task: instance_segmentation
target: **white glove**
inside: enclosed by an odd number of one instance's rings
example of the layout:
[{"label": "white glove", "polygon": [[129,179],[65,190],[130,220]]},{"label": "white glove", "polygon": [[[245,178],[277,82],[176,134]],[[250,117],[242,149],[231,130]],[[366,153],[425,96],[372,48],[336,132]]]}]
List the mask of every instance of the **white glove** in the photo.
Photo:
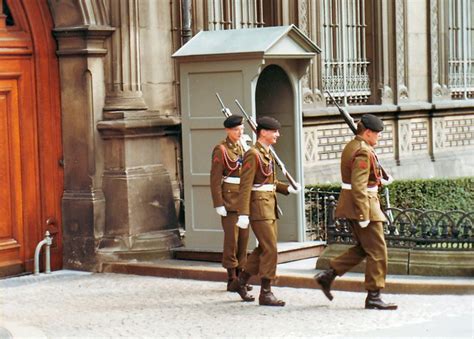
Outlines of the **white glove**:
[{"label": "white glove", "polygon": [[382,178],[381,181],[382,185],[386,186],[387,185],[391,184],[394,180],[392,176],[390,175],[389,174],[387,179]]},{"label": "white glove", "polygon": [[296,194],[300,192],[301,190],[301,185],[298,183],[296,183],[296,189],[294,188],[290,185],[288,188],[288,192],[294,194]]},{"label": "white glove", "polygon": [[220,206],[215,208],[217,214],[224,217],[227,216],[227,212],[224,206]]},{"label": "white glove", "polygon": [[363,221],[359,221],[359,224],[361,228],[364,228],[368,226],[370,222],[370,220],[367,220]]},{"label": "white glove", "polygon": [[246,229],[248,228],[249,222],[249,216],[247,215],[240,215],[236,224],[239,228]]}]

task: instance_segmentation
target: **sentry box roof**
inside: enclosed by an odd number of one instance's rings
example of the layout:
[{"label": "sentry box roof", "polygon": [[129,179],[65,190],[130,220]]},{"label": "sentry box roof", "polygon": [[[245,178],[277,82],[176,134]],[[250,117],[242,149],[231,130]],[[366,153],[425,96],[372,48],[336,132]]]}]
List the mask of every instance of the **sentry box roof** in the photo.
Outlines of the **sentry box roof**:
[{"label": "sentry box roof", "polygon": [[294,25],[282,26],[260,28],[211,31],[201,31],[177,51],[173,55],[173,57],[192,60],[206,59],[207,60],[211,59],[271,58],[302,59],[312,58],[317,53],[321,52],[320,48],[315,44],[299,29]]}]

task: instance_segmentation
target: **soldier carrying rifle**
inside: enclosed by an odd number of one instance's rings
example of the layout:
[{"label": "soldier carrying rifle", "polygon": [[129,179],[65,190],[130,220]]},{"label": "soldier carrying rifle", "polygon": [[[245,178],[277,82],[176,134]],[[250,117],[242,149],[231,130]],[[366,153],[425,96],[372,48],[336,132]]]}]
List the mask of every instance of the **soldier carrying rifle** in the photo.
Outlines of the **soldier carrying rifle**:
[{"label": "soldier carrying rifle", "polygon": [[[227,285],[227,291],[236,291],[231,288],[232,281],[236,280],[247,260],[247,249],[249,234],[249,230],[236,227],[237,217],[237,206],[239,199],[239,193],[240,175],[244,151],[243,145],[240,141],[244,130],[243,117],[236,115],[229,115],[224,122],[227,138],[214,147],[212,154],[212,162],[210,174],[210,184],[213,203],[217,214],[221,217],[221,221],[224,232],[224,240],[223,249],[222,266],[227,269],[228,278]],[[246,286],[250,290],[252,286]]]},{"label": "soldier carrying rifle", "polygon": [[259,305],[276,306],[284,306],[285,302],[275,297],[271,290],[271,281],[276,278],[277,254],[277,225],[278,211],[276,197],[277,192],[287,195],[291,193],[298,193],[301,189],[299,184],[295,183],[295,187],[279,182],[276,178],[274,153],[271,146],[277,142],[281,125],[276,119],[269,117],[261,117],[257,122],[257,143],[245,153],[242,169],[239,196],[238,218],[237,225],[241,228],[248,228],[249,222],[258,241],[258,245],[249,256],[243,272],[239,275],[238,279],[232,282],[231,288],[236,290],[244,301],[254,301],[254,297],[248,293],[247,284],[251,276],[258,275],[261,280],[261,286],[259,300]]},{"label": "soldier carrying rifle", "polygon": [[366,258],[365,287],[368,292],[364,308],[373,309],[392,310],[397,309],[397,305],[390,303],[386,303],[381,299],[380,290],[384,288],[387,270],[387,248],[384,237],[383,223],[386,219],[381,209],[378,194],[378,187],[382,184],[389,184],[393,179],[389,176],[383,179],[383,172],[373,148],[376,144],[384,127],[382,120],[372,114],[365,114],[358,123],[356,129],[356,137],[345,146],[341,158],[341,169],[342,187],[335,214],[336,218],[345,218],[349,221],[356,244],[341,255],[331,260],[329,269],[316,275],[315,279],[328,299],[332,300],[331,285],[335,278],[342,275],[361,262]]}]

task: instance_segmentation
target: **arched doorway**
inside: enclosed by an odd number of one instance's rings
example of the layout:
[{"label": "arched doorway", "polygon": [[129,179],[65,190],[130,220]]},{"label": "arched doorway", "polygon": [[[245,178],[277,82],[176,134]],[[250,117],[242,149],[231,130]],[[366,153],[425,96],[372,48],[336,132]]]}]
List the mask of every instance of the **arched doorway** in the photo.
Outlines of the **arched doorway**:
[{"label": "arched doorway", "polygon": [[[294,111],[295,103],[295,95],[292,83],[284,69],[278,65],[274,64],[269,64],[262,72],[257,80],[255,101],[257,118],[264,116],[271,116],[279,120],[282,126],[280,132],[281,136],[274,148],[278,155],[285,164],[288,171],[294,176],[296,175],[297,153],[295,119]],[[301,237],[301,225],[297,225],[297,220],[298,206],[293,198],[279,198],[279,204],[283,212],[279,222],[279,241],[299,241]],[[288,180],[281,175],[281,171],[277,171],[279,174],[279,180],[285,181]]]},{"label": "arched doorway", "polygon": [[59,94],[58,66],[55,52],[56,48],[51,32],[53,26],[50,13],[46,1],[22,0],[0,0],[0,202],[0,276],[12,275],[32,271],[35,247],[47,230],[54,236],[51,256],[53,269],[62,268],[61,196],[63,188],[61,131],[61,122]]}]

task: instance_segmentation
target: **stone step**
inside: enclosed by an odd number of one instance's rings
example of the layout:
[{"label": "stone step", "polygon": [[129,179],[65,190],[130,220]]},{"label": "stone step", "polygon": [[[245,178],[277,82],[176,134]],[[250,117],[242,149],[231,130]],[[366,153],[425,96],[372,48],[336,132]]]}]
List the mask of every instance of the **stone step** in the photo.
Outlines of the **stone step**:
[{"label": "stone step", "polygon": [[[278,263],[283,263],[305,259],[319,257],[326,247],[325,242],[317,241],[310,242],[284,242],[278,243]],[[222,262],[222,250],[204,249],[196,249],[181,247],[172,250],[173,254],[172,258],[183,260],[192,260],[214,262]]]}]

